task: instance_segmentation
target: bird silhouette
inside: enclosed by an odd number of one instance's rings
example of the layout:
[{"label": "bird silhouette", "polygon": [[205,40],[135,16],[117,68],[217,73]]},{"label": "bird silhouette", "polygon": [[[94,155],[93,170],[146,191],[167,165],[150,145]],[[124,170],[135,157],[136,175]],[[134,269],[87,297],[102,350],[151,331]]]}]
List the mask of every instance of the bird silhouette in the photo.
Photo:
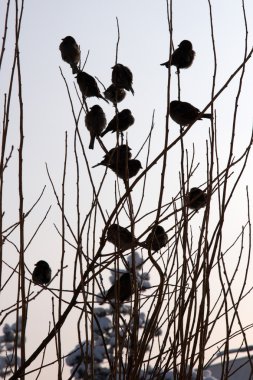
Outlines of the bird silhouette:
[{"label": "bird silhouette", "polygon": [[68,37],[63,38],[61,43],[59,46],[59,48],[61,52],[62,59],[70,65],[72,69],[73,74],[78,73],[79,69],[78,68],[78,64],[80,60],[80,49],[76,42],[74,38],[70,36],[66,36]]},{"label": "bird silhouette", "polygon": [[116,280],[114,284],[110,287],[106,294],[104,298],[104,303],[106,300],[117,299],[121,303],[127,300],[134,292],[133,284],[132,281],[132,277],[129,272],[125,272],[127,273],[122,274],[118,280]]},{"label": "bird silhouette", "polygon": [[120,103],[125,97],[126,96],[126,92],[123,88],[119,88],[112,84],[104,91],[104,95],[106,99],[110,101],[114,104]]},{"label": "bird silhouette", "polygon": [[35,285],[45,285],[49,283],[51,279],[51,269],[49,265],[46,261],[41,260],[35,264],[35,268],[32,274],[32,279]]},{"label": "bird silhouette", "polygon": [[115,132],[121,132],[121,133],[126,130],[132,125],[133,125],[135,120],[130,110],[128,109],[123,109],[122,111],[115,115],[111,121],[108,124],[104,132],[100,134],[102,138],[106,133],[110,132],[114,133]]},{"label": "bird silhouette", "polygon": [[134,91],[132,87],[133,77],[132,73],[129,68],[119,63],[112,67],[112,82],[116,87],[127,90],[127,91],[131,91],[134,96]]},{"label": "bird silhouette", "polygon": [[182,69],[189,68],[192,64],[195,56],[195,52],[192,48],[192,44],[191,42],[187,40],[183,40],[178,46],[177,50],[176,48],[175,50],[171,56],[171,63],[168,61],[161,64],[162,66],[166,66],[168,68],[170,64],[177,67],[177,70]]},{"label": "bird silhouette", "polygon": [[99,163],[93,166],[93,168],[94,168],[101,165],[105,166],[110,167],[110,165],[116,166],[118,164],[117,163],[121,165],[130,159],[132,156],[130,147],[124,144],[123,144],[109,150],[104,156],[104,159]]},{"label": "bird silhouette", "polygon": [[107,240],[113,244],[119,249],[125,249],[131,247],[131,245],[136,244],[136,240],[132,234],[129,230],[115,223],[115,224],[110,225],[110,226],[107,231]]},{"label": "bird silhouette", "polygon": [[111,164],[109,167],[118,177],[126,181],[128,179],[134,177],[138,173],[140,169],[142,169],[141,163],[139,160],[135,159],[131,159],[124,163],[121,163]]},{"label": "bird silhouette", "polygon": [[205,207],[207,202],[207,195],[205,192],[198,188],[194,187],[186,194],[186,206],[197,211],[201,208]]},{"label": "bird silhouette", "polygon": [[197,120],[201,120],[203,118],[212,119],[212,115],[210,113],[202,114],[199,118],[200,110],[193,106],[189,103],[176,100],[170,102],[170,115],[172,119],[173,120],[178,124],[182,126],[185,126],[190,124]]},{"label": "bird silhouette", "polygon": [[76,77],[79,88],[82,94],[83,100],[84,100],[89,97],[95,97],[100,98],[109,103],[101,94],[98,86],[96,81],[94,77],[82,71],[79,71]]},{"label": "bird silhouette", "polygon": [[153,228],[152,232],[148,235],[146,240],[144,244],[145,248],[150,249],[154,251],[158,251],[168,243],[168,237],[164,229],[161,225],[157,225],[157,226]]},{"label": "bird silhouette", "polygon": [[99,136],[105,127],[106,125],[106,119],[105,114],[102,108],[98,105],[95,105],[91,107],[89,113],[88,111],[85,117],[85,124],[90,133],[90,140],[89,149],[93,149],[94,147],[95,138]]}]

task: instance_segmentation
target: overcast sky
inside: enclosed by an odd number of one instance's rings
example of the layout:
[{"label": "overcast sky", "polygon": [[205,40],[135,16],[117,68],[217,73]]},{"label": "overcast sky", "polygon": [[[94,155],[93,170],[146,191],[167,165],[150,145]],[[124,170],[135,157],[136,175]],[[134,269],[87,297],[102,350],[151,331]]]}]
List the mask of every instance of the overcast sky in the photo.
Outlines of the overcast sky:
[{"label": "overcast sky", "polygon": [[[68,35],[73,36],[81,48],[83,62],[89,50],[89,55],[85,70],[90,74],[97,77],[107,88],[111,80],[111,68],[114,64],[117,38],[116,16],[119,19],[120,37],[118,62],[123,63],[131,69],[134,75],[133,84],[135,95],[129,93],[119,109],[130,108],[135,118],[135,124],[129,129],[128,140],[134,154],[138,152],[150,129],[153,111],[155,110],[155,126],[150,156],[151,160],[163,149],[167,88],[167,69],[159,65],[168,59],[169,49],[169,37],[166,4],[166,0],[130,0],[126,1],[110,0],[94,0],[56,1],[45,0],[41,1],[25,1],[20,46],[24,109],[24,181],[25,207],[29,208],[38,196],[45,184],[47,186],[45,195],[31,218],[27,222],[26,232],[28,241],[51,203],[53,208],[37,237],[26,252],[26,263],[31,271],[38,260],[43,258],[49,262],[55,274],[60,265],[61,241],[53,224],[60,224],[60,215],[45,169],[47,162],[58,192],[61,188],[65,130],[68,134],[69,151],[66,192],[68,218],[75,224],[75,198],[72,194],[76,182],[73,149],[74,124],[65,84],[59,71],[59,65],[69,85],[73,98],[75,110],[79,111],[79,101],[75,93],[74,78],[68,65],[61,60],[59,46],[61,39]],[[210,100],[214,65],[208,1],[175,0],[173,6],[173,42],[175,47],[184,39],[191,40],[197,55],[192,67],[181,72],[181,98],[202,110]],[[243,60],[245,32],[241,1],[212,0],[214,31],[217,53],[217,92]],[[239,157],[247,145],[251,132],[253,117],[252,99],[253,79],[253,65],[251,60],[247,66],[241,95],[238,106],[235,152]],[[226,163],[230,140],[235,96],[238,86],[239,75],[216,102],[219,155],[221,167]],[[16,175],[18,149],[17,104],[14,100],[8,145],[14,144],[14,154],[6,176],[6,226],[16,220],[18,213],[18,184]],[[252,200],[252,155],[228,215],[229,220],[226,226],[224,248],[228,247],[246,219],[246,206],[245,185],[249,185]],[[51,318],[51,296],[45,292],[38,303],[31,303],[27,339],[28,354],[34,350],[48,331],[48,322]],[[191,187],[198,186],[206,181],[206,145],[210,124],[207,119],[195,124],[185,138],[185,144],[191,153],[193,141],[196,149],[196,160],[200,165],[191,182]],[[165,196],[170,200],[179,190],[178,174],[180,169],[179,147],[175,147],[168,155],[168,170],[165,183]],[[13,55],[13,22],[9,29],[5,60],[0,74],[1,110],[3,102],[3,93],[7,90],[11,59]],[[156,206],[161,163],[153,167],[147,180],[147,191],[144,206],[148,210]],[[103,152],[96,141],[94,151],[88,150],[89,135],[84,125],[84,115],[81,115],[80,129],[90,166],[102,160]],[[63,353],[67,354],[77,343],[76,331],[71,330],[71,317],[67,322],[64,331]],[[108,173],[101,199],[102,204],[108,203],[108,211],[113,208],[109,194],[114,195],[114,173]],[[83,175],[81,182],[83,194],[81,215],[84,219],[92,200],[92,194]],[[253,4],[251,0],[245,0],[249,31],[249,50],[252,45]],[[103,106],[108,122],[114,116],[114,108],[101,100],[93,98],[88,101],[89,106],[96,104]],[[67,249],[66,262],[69,266],[66,276],[71,285],[74,252]],[[248,308],[250,297],[241,310],[244,325],[253,321]],[[173,66],[172,76],[171,99],[177,99],[177,80]],[[14,247],[9,246],[5,254],[11,264],[16,263],[17,258]],[[170,142],[179,135],[179,127],[171,121],[170,128]],[[103,140],[108,149],[114,146],[116,138],[108,133]],[[95,185],[99,184],[104,172],[103,168],[96,168]],[[9,305],[9,295],[4,294],[0,304]],[[231,264],[236,262],[237,254],[236,249],[231,253]],[[53,378],[54,369],[50,368],[44,371]],[[146,150],[138,157],[145,164]],[[147,227],[146,222],[137,227],[138,232]],[[98,225],[98,238],[103,225],[101,220]],[[243,270],[238,275],[241,284],[244,274]],[[196,223],[200,223],[202,215],[196,215]],[[3,12],[1,8],[0,22],[2,26]],[[40,320],[38,333],[36,322]],[[214,340],[219,339],[220,330]],[[67,379],[69,367],[65,371]],[[85,166],[81,159],[83,171]]]}]

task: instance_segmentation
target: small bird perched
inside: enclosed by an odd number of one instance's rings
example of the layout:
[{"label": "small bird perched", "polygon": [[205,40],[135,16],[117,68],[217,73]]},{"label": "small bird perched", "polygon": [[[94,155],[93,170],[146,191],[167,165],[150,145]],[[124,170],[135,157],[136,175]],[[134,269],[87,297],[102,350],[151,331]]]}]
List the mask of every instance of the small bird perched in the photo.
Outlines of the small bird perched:
[{"label": "small bird perched", "polygon": [[47,262],[42,260],[41,260],[35,264],[35,268],[32,275],[32,279],[35,285],[45,285],[49,283],[51,279],[51,269]]},{"label": "small bird perched", "polygon": [[106,125],[106,119],[105,114],[102,108],[98,105],[95,105],[91,107],[89,113],[88,111],[85,117],[85,124],[90,133],[90,140],[89,149],[93,149],[94,147],[95,137],[96,137],[100,136],[101,132],[102,132]]},{"label": "small bird perched", "polygon": [[145,243],[144,242],[145,248],[150,249],[156,251],[160,250],[162,247],[166,246],[166,245],[168,241],[168,237],[164,229],[161,225],[157,225],[147,237]]},{"label": "small bird perched", "polygon": [[191,189],[189,193],[186,194],[186,206],[197,211],[201,208],[205,207],[207,202],[207,194],[203,191],[200,189],[195,187]]},{"label": "small bird perched", "polygon": [[132,282],[132,278],[129,272],[127,272],[122,275],[121,275],[119,279],[115,281],[115,282],[108,290],[103,302],[107,300],[115,299],[118,295],[118,301],[121,303],[127,300],[134,292],[134,290]]},{"label": "small bird perched", "polygon": [[120,103],[125,97],[126,96],[126,92],[123,88],[119,88],[112,84],[104,91],[104,94],[105,98],[112,102],[114,104]]},{"label": "small bird perched", "polygon": [[134,96],[134,91],[132,87],[133,77],[132,73],[129,68],[119,63],[112,67],[112,82],[116,87],[127,90],[127,91],[131,91]]},{"label": "small bird perched", "polygon": [[103,165],[109,167],[110,167],[110,165],[116,166],[117,162],[121,165],[130,159],[132,156],[130,147],[124,144],[123,144],[111,149],[105,156],[104,154],[104,159],[99,163],[92,167],[94,168],[98,166]]},{"label": "small bird perched", "polygon": [[162,66],[166,66],[168,68],[170,64],[177,67],[178,72],[180,68],[181,69],[189,68],[192,64],[195,56],[195,52],[192,48],[192,44],[191,42],[187,40],[183,40],[178,46],[178,47],[173,53],[171,57],[171,63],[168,61],[161,64]]},{"label": "small bird perched", "polygon": [[132,160],[128,160],[128,162],[112,164],[109,167],[118,177],[126,181],[128,179],[134,177],[138,173],[140,169],[142,169],[141,163],[139,160],[135,159],[130,159]]},{"label": "small bird perched", "polygon": [[107,240],[116,246],[116,248],[121,249],[129,248],[131,245],[136,244],[136,240],[133,236],[131,232],[127,229],[115,223],[115,224],[110,225],[110,226],[107,231]]},{"label": "small bird perched", "polygon": [[173,120],[178,124],[182,126],[185,126],[190,124],[197,120],[202,120],[202,118],[212,119],[212,115],[210,113],[202,114],[199,118],[200,110],[196,108],[189,103],[176,100],[170,102],[170,115]]},{"label": "small bird perched", "polygon": [[62,59],[70,65],[72,69],[72,73],[75,74],[79,72],[78,66],[77,66],[80,60],[80,49],[76,42],[74,38],[70,36],[66,36],[68,37],[63,38],[61,44],[59,45],[59,49],[61,52]]},{"label": "small bird perched", "polygon": [[84,100],[88,97],[95,97],[100,98],[109,103],[101,94],[98,86],[96,81],[94,77],[82,71],[79,71],[76,77],[83,99]]},{"label": "small bird perched", "polygon": [[103,133],[101,134],[101,138],[102,137],[107,133],[111,131],[112,133],[117,132],[121,132],[121,133],[126,130],[132,125],[133,125],[135,120],[130,110],[128,109],[124,109],[113,117],[113,119],[108,123],[107,127]]}]

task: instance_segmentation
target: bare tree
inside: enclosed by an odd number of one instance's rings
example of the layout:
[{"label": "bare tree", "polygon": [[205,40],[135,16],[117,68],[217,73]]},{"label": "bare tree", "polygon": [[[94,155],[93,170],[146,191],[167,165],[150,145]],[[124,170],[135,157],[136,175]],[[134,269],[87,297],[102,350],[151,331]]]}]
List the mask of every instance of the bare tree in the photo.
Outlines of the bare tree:
[{"label": "bare tree", "polygon": [[[239,66],[234,70],[223,85],[217,89],[217,67],[212,5],[208,0],[214,63],[210,100],[201,112],[195,108],[195,116],[184,123],[180,115],[178,135],[174,138],[170,128],[174,120],[171,103],[175,99],[180,102],[183,83],[180,67],[173,64],[173,1],[167,1],[167,13],[169,33],[169,48],[166,115],[159,150],[155,157],[151,156],[156,115],[154,111],[150,124],[139,151],[133,151],[126,131],[134,122],[133,114],[124,118],[121,113],[125,97],[133,96],[134,74],[120,59],[120,27],[117,19],[117,37],[115,59],[111,86],[108,91],[98,79],[85,71],[88,55],[79,62],[79,48],[75,40],[75,47],[78,57],[65,59],[78,77],[70,84],[60,67],[60,73],[69,101],[74,126],[72,135],[65,133],[61,184],[56,183],[48,163],[46,172],[59,214],[59,223],[54,225],[61,242],[61,256],[57,273],[53,273],[52,279],[41,283],[38,293],[33,290],[32,275],[26,264],[26,251],[46,222],[50,207],[45,211],[41,220],[28,235],[25,225],[33,216],[44,195],[44,188],[31,206],[26,210],[23,173],[24,125],[22,82],[22,64],[19,45],[24,3],[15,0],[14,18],[10,18],[10,1],[6,1],[5,20],[0,58],[0,71],[6,57],[5,52],[9,25],[15,24],[15,44],[11,68],[6,75],[9,79],[8,91],[1,94],[3,112],[0,173],[0,227],[1,231],[0,258],[0,287],[2,293],[7,292],[10,284],[16,291],[16,302],[1,310],[1,325],[15,316],[16,322],[13,326],[5,325],[0,343],[0,376],[14,380],[33,373],[42,378],[46,367],[57,365],[58,379],[62,379],[64,363],[71,367],[70,379],[203,379],[212,360],[221,351],[222,380],[230,377],[229,354],[232,338],[239,336],[246,351],[253,372],[252,360],[246,332],[253,325],[245,326],[240,315],[240,305],[251,293],[248,282],[251,247],[250,195],[247,187],[241,197],[247,211],[243,226],[238,227],[238,233],[229,244],[225,238],[229,210],[248,162],[252,144],[252,133],[241,153],[235,148],[238,111],[247,65],[251,58],[253,50],[248,48],[248,27],[244,0],[242,6],[245,30],[244,55]],[[44,296],[51,302],[48,333],[34,350],[27,355],[27,330],[31,302]],[[217,132],[218,118],[216,103],[232,82],[237,87],[231,112],[231,135],[226,147],[226,159],[220,160],[221,148]],[[5,223],[6,206],[5,201],[5,178],[9,163],[16,159],[19,196],[18,219],[9,225]],[[189,134],[202,122],[208,123],[209,131],[205,143],[205,156],[200,163],[196,157],[196,145],[188,140]],[[109,100],[115,115],[108,129],[113,132],[110,137],[110,147],[100,133],[105,128],[104,115],[99,125],[104,100]],[[171,167],[172,152],[176,147],[179,151],[178,160],[172,164],[178,172],[178,190],[169,200],[165,189],[167,181],[173,171]],[[19,130],[17,147],[8,142],[13,101],[18,101]],[[67,355],[64,348],[65,334],[63,329],[69,319],[78,338],[77,346]],[[94,149],[100,152],[98,162],[91,162],[88,149],[89,132],[95,139]],[[66,286],[66,269],[69,263],[66,257],[66,250],[72,251],[71,286]],[[102,107],[92,108],[95,115],[90,121],[90,97],[96,96]],[[14,266],[5,253],[11,248],[17,252],[17,259]],[[200,172],[203,179],[197,188],[192,185],[196,172]],[[45,360],[47,348],[54,346],[55,356],[49,361]],[[236,266],[230,265],[230,256],[234,251],[238,251]],[[153,170],[159,170],[159,182],[152,183]],[[221,325],[225,328],[219,340],[213,338]],[[172,79],[177,76],[177,96],[172,89]],[[152,203],[148,200],[150,182],[153,190]],[[210,110],[210,120],[201,121],[204,114]],[[69,191],[69,182],[74,182],[74,192]],[[2,276],[6,267],[9,271],[9,276]],[[239,271],[245,272],[242,280],[238,275]],[[18,158],[14,157],[14,150],[18,149]],[[111,286],[107,281],[112,273]],[[8,338],[11,344],[7,347]]]}]

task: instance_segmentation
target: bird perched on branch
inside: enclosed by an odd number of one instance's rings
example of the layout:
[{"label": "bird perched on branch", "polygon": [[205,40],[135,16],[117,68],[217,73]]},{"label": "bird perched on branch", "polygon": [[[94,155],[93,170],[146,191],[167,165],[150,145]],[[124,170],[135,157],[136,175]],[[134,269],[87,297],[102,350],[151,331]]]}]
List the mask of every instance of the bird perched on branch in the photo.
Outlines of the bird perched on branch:
[{"label": "bird perched on branch", "polygon": [[89,97],[95,97],[100,98],[109,103],[101,94],[98,86],[96,81],[94,77],[82,71],[79,71],[76,77],[83,99],[84,100]]},{"label": "bird perched on branch", "polygon": [[134,96],[134,91],[132,87],[133,77],[132,73],[129,68],[119,63],[112,67],[112,82],[116,87],[127,90],[127,91],[131,91]]},{"label": "bird perched on branch", "polygon": [[115,223],[115,224],[110,225],[110,226],[107,231],[107,240],[113,244],[119,249],[123,249],[128,248],[132,245],[137,243],[135,238],[129,230]]},{"label": "bird perched on branch", "polygon": [[70,36],[66,36],[68,37],[63,38],[61,43],[59,46],[59,48],[61,52],[62,59],[70,65],[72,69],[73,74],[74,74],[78,73],[79,69],[78,68],[78,64],[80,60],[80,49],[76,42],[74,38]]},{"label": "bird perched on branch", "polygon": [[186,206],[197,211],[201,208],[205,207],[207,202],[207,194],[203,191],[201,189],[193,187],[186,195]]},{"label": "bird perched on branch", "polygon": [[209,113],[202,114],[199,118],[200,110],[193,106],[189,103],[176,100],[173,101],[171,101],[170,106],[170,115],[173,120],[178,124],[182,126],[185,126],[190,124],[197,120],[201,120],[203,118],[212,119],[212,115]]},{"label": "bird perched on branch", "polygon": [[165,62],[160,65],[165,66],[168,68],[170,64],[177,67],[178,72],[180,68],[181,69],[189,68],[192,64],[195,56],[195,52],[192,48],[192,44],[191,42],[187,40],[183,40],[178,46],[177,50],[176,48],[175,50],[171,56],[171,62],[169,61]]},{"label": "bird perched on branch", "polygon": [[123,88],[119,88],[112,84],[104,91],[104,95],[106,99],[110,101],[114,104],[120,103],[125,97],[126,96],[126,92]]},{"label": "bird perched on branch", "polygon": [[112,149],[105,155],[103,160],[92,168],[102,165],[106,166],[112,170],[120,179],[126,180],[136,175],[142,167],[140,161],[136,159],[129,159],[133,156],[130,151],[132,149],[123,144],[119,146]]},{"label": "bird perched on branch", "polygon": [[106,125],[106,119],[105,114],[102,108],[98,105],[95,105],[91,107],[89,113],[88,111],[85,117],[85,124],[90,133],[90,140],[89,149],[93,149],[94,147],[95,137],[96,137],[100,136],[101,132],[102,132]]},{"label": "bird perched on branch", "polygon": [[109,167],[118,177],[126,181],[128,179],[134,177],[138,173],[141,168],[142,170],[142,166],[140,161],[136,159],[131,159],[124,163],[121,163],[111,164]]},{"label": "bird perched on branch", "polygon": [[120,303],[121,303],[127,300],[134,292],[131,273],[127,272],[123,274],[122,274],[118,280],[116,280],[114,284],[108,290],[103,302],[107,300],[115,299],[117,298]]},{"label": "bird perched on branch", "polygon": [[123,144],[109,150],[104,156],[104,159],[99,163],[92,167],[94,168],[98,166],[103,165],[109,167],[110,167],[110,165],[116,166],[118,164],[117,163],[121,165],[130,159],[132,156],[130,147],[124,144]]},{"label": "bird perched on branch", "polygon": [[35,268],[32,275],[32,279],[35,285],[45,285],[49,283],[51,279],[51,269],[49,265],[46,261],[41,260],[35,264]]},{"label": "bird perched on branch", "polygon": [[112,133],[117,132],[121,132],[121,133],[126,130],[132,125],[133,125],[135,120],[130,110],[128,109],[124,109],[113,117],[113,119],[108,123],[107,127],[103,133],[101,134],[101,138],[102,137],[107,133],[111,131]]},{"label": "bird perched on branch", "polygon": [[160,250],[163,247],[168,243],[168,237],[164,229],[161,225],[157,225],[157,226],[153,228],[152,232],[148,235],[146,240],[144,244],[145,248],[150,249],[156,251]]}]

